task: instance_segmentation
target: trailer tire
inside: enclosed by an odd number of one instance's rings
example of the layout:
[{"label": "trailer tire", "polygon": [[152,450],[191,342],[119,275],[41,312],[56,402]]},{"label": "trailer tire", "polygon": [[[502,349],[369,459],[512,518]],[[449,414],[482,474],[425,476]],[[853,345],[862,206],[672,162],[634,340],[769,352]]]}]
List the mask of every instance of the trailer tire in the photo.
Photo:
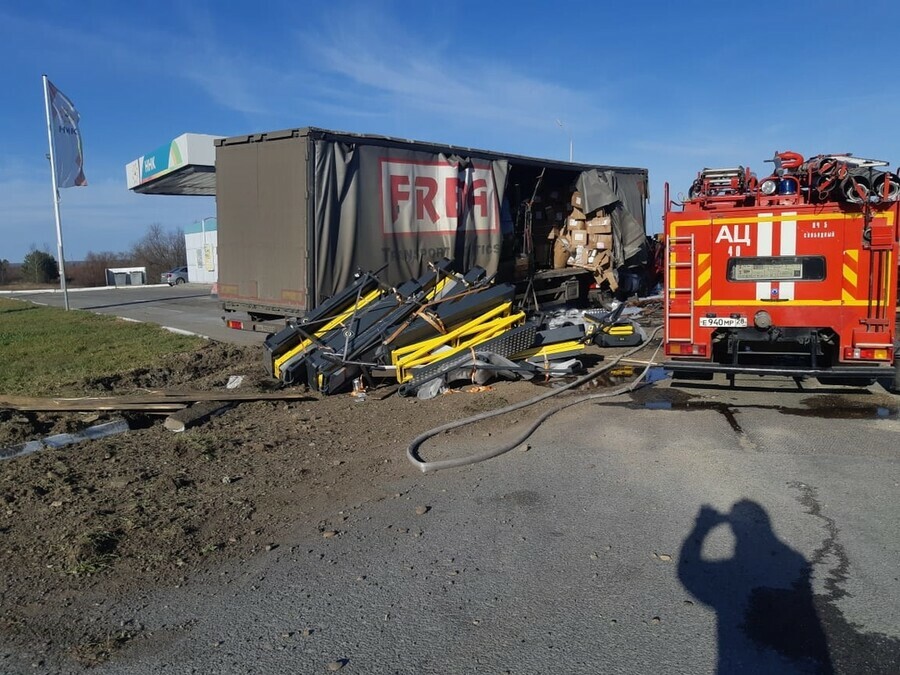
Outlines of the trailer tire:
[{"label": "trailer tire", "polygon": [[251,321],[258,322],[271,321],[283,318],[281,315],[272,314],[268,313],[254,312],[248,312],[248,315]]}]

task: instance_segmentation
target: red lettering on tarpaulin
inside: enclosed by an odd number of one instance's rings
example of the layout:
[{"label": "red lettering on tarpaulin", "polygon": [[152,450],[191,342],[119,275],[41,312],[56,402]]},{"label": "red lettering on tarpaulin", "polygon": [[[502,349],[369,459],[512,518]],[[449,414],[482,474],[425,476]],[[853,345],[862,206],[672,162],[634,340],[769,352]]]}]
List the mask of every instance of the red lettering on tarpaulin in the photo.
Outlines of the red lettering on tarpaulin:
[{"label": "red lettering on tarpaulin", "polygon": [[474,166],[463,169],[452,163],[420,161],[407,161],[383,158],[381,162],[382,184],[382,221],[385,234],[452,234],[460,227],[459,219],[465,219],[465,230],[477,232],[495,230],[500,220],[494,193],[494,185],[489,166]]},{"label": "red lettering on tarpaulin", "polygon": [[445,189],[446,193],[445,198],[446,209],[448,218],[456,219],[458,216],[459,180],[455,177],[445,179]]},{"label": "red lettering on tarpaulin", "polygon": [[434,200],[437,195],[438,187],[437,179],[425,176],[416,176],[415,180],[416,192],[416,216],[417,220],[423,220],[426,210],[433,224],[440,219],[434,204]]},{"label": "red lettering on tarpaulin", "polygon": [[401,186],[409,186],[410,182],[409,177],[405,175],[401,175],[391,174],[390,179],[391,205],[392,221],[395,222],[398,220],[400,212],[400,201],[408,201],[410,198],[410,191],[403,192],[399,191]]},{"label": "red lettering on tarpaulin", "polygon": [[[476,179],[472,181],[472,190],[470,194],[471,201],[468,206],[471,208],[480,207],[481,211],[480,216],[484,218],[488,217],[487,183],[485,179]],[[480,188],[482,191],[478,192]]]}]

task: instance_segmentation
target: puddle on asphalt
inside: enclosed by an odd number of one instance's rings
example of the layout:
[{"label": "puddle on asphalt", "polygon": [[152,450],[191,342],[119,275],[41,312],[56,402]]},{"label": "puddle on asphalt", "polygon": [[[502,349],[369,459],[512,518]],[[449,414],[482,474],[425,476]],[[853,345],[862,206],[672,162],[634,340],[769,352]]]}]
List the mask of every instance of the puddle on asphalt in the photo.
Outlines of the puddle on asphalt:
[{"label": "puddle on asphalt", "polygon": [[697,400],[680,400],[670,395],[660,396],[665,390],[650,392],[651,396],[633,397],[634,401],[627,407],[657,410],[686,410],[691,411],[712,410],[724,415],[735,430],[739,432],[740,428],[735,418],[735,412],[745,409],[772,410],[784,415],[788,415],[826,419],[856,419],[861,420],[900,419],[900,409],[874,403],[849,402],[841,397],[816,397],[803,401],[804,406],[790,407],[786,406],[753,404],[747,405]]},{"label": "puddle on asphalt", "polygon": [[[827,419],[856,419],[887,420],[900,419],[900,407],[884,403],[884,398],[874,401],[866,401],[856,397],[832,393],[806,396],[795,406],[730,403],[697,399],[695,395],[677,388],[642,386],[630,392],[631,402],[615,404],[634,409],[667,410],[713,410],[723,415],[736,432],[743,433],[735,415],[742,410],[748,409],[771,410],[786,415]],[[643,369],[633,366],[618,366],[598,375],[573,393],[620,386],[631,382]],[[661,367],[650,367],[645,376],[646,385],[671,377],[671,372]],[[559,378],[547,383],[535,383],[558,388],[576,378]]]}]

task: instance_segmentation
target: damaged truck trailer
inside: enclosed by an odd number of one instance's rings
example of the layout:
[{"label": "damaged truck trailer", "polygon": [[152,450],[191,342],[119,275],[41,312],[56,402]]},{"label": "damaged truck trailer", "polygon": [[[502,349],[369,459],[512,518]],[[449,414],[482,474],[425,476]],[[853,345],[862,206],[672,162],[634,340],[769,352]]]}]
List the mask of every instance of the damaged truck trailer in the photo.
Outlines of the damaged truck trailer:
[{"label": "damaged truck trailer", "polygon": [[[648,184],[647,169],[576,164],[431,143],[307,128],[217,139],[216,158],[219,275],[218,293],[231,328],[248,328],[254,320],[300,317],[351,283],[358,272],[380,270],[379,279],[391,286],[421,275],[430,262],[449,257],[460,272],[478,265],[501,281],[518,282],[532,300],[582,300],[593,284],[636,286],[650,261],[645,225]],[[585,263],[565,238],[567,227],[584,227],[588,212],[609,219],[608,271]],[[568,247],[560,256],[560,242]]]}]

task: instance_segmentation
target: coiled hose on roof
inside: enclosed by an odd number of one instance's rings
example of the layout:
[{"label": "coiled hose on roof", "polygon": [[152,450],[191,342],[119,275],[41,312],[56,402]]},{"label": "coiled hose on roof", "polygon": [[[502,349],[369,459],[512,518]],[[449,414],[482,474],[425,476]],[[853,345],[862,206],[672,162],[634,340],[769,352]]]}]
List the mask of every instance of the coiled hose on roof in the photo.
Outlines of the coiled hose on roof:
[{"label": "coiled hose on roof", "polygon": [[[645,345],[640,345],[620,355],[609,362],[560,388],[547,392],[528,400],[445,424],[425,432],[414,438],[407,448],[407,457],[411,463],[425,473],[451,468],[466,466],[493,458],[512,450],[533,434],[536,429],[548,418],[564,409],[584,402],[601,398],[608,398],[632,391],[638,387],[644,379],[660,348],[660,343],[649,360],[648,364],[634,381],[627,385],[610,390],[583,396],[565,403],[542,414],[521,434],[513,441],[505,445],[476,454],[452,459],[429,462],[420,459],[418,452],[422,444],[429,439],[441,433],[530,406],[558,395],[584,384],[613,367],[623,359],[643,349]],[[653,339],[663,327],[659,326],[650,334],[648,341]]]}]

